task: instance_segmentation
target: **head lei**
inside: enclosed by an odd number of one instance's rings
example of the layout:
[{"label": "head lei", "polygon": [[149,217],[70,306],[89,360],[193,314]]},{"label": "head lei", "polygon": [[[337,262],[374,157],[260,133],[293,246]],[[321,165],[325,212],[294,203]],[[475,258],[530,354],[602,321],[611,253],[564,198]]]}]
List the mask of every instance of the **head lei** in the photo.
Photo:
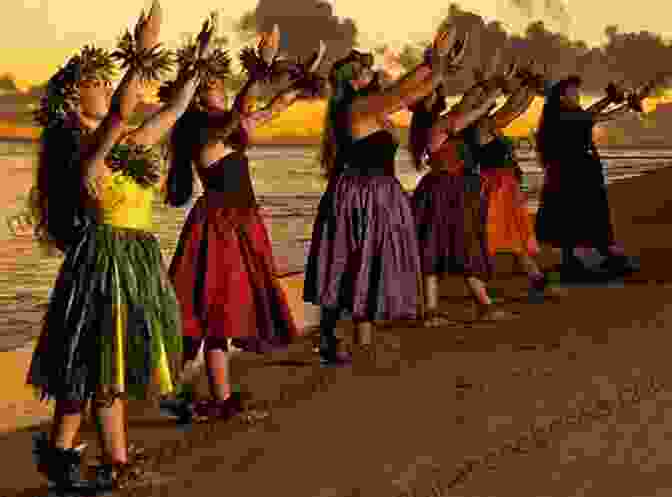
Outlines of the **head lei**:
[{"label": "head lei", "polygon": [[241,50],[239,57],[241,65],[251,80],[271,84],[285,77],[293,87],[300,90],[304,96],[315,97],[321,95],[325,87],[325,78],[319,75],[316,70],[322,60],[326,47],[320,40],[320,49],[303,61],[298,57],[287,57],[280,55],[275,55],[269,64],[260,54],[260,48],[246,47]]},{"label": "head lei", "polygon": [[110,82],[117,74],[117,68],[112,57],[106,50],[87,45],[83,47],[80,53],[70,58],[66,64],[58,70],[56,74],[47,82],[46,93],[41,99],[40,104],[34,115],[34,119],[40,126],[51,127],[63,122],[69,114],[75,111],[79,102],[79,82],[89,79],[98,79]]},{"label": "head lei", "polygon": [[177,51],[178,76],[176,80],[168,81],[161,86],[158,93],[159,100],[165,104],[173,97],[179,79],[194,70],[200,77],[200,83],[194,103],[196,107],[201,108],[199,94],[213,81],[225,79],[231,75],[230,65],[231,61],[228,51],[218,48],[212,49],[206,57],[202,56],[199,48],[205,41],[202,37],[211,37],[215,24],[215,15],[211,14],[211,18],[205,21],[202,32]]},{"label": "head lei", "polygon": [[260,56],[255,48],[251,47],[245,47],[240,51],[239,58],[242,67],[251,79],[257,81],[270,82],[273,74],[277,71],[278,64],[286,59],[276,54],[270,63],[266,61]]},{"label": "head lei", "polygon": [[330,81],[332,85],[332,95],[329,100],[329,106],[331,111],[336,111],[341,100],[344,98],[346,90],[346,84],[357,77],[354,62],[364,67],[372,67],[374,60],[373,54],[365,53],[352,49],[347,56],[337,62],[333,68],[330,77]]},{"label": "head lei", "polygon": [[349,133],[342,134],[345,130],[339,132],[339,127],[338,117],[347,94],[348,88],[348,83],[357,77],[354,62],[364,67],[372,67],[374,60],[373,55],[368,53],[363,53],[356,50],[352,49],[347,56],[336,62],[332,67],[329,79],[332,87],[331,95],[328,101],[327,111],[325,117],[326,123],[325,127],[331,129],[333,133],[342,137],[336,141],[344,139],[350,140]]},{"label": "head lei", "polygon": [[333,82],[340,84],[353,80],[356,77],[354,63],[357,63],[368,68],[372,67],[374,63],[374,58],[372,54],[360,52],[356,50],[352,49],[346,57],[339,62],[339,67],[335,69],[332,75]]},{"label": "head lei", "polygon": [[140,49],[137,41],[140,35],[138,26],[133,36],[127,29],[123,36],[119,39],[118,47],[116,51],[111,54],[111,58],[121,60],[121,69],[134,68],[138,70],[141,81],[147,82],[159,79],[162,75],[169,71],[173,66],[173,54],[167,50],[162,50],[160,44],[148,49]]}]

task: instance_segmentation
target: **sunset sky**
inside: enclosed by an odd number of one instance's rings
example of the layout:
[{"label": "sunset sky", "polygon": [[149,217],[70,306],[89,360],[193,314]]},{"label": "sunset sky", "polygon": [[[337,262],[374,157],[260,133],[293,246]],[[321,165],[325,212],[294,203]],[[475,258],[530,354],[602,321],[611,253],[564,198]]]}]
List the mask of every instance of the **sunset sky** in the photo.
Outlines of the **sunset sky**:
[{"label": "sunset sky", "polygon": [[[0,45],[3,49],[0,67],[0,73],[9,72],[15,74],[20,84],[43,82],[75,51],[83,44],[93,42],[102,47],[112,48],[116,36],[126,27],[132,27],[141,8],[151,6],[151,0],[118,0],[103,2],[87,0],[2,0],[5,25],[0,31]],[[449,0],[414,0],[405,6],[403,2],[397,3],[395,8],[385,8],[391,4],[388,0],[333,0],[334,14],[340,17],[352,17],[361,31],[360,42],[365,49],[384,42],[398,48],[408,40],[415,41],[429,38],[448,8]],[[570,0],[566,5],[572,20],[568,33],[571,38],[584,40],[590,44],[602,43],[604,26],[615,23],[624,31],[648,30],[659,33],[665,37],[672,37],[671,6],[661,0],[642,0],[636,4],[603,0],[578,1]],[[170,48],[179,38],[181,33],[198,31],[200,24],[211,10],[219,9],[232,21],[256,6],[256,0],[230,0],[218,4],[210,0],[162,0],[164,11],[162,38]],[[499,19],[509,30],[518,31],[532,20],[505,0],[463,0],[457,3],[464,9],[477,12],[488,20]],[[542,18],[552,30],[562,29],[543,10],[544,0],[529,0],[535,3],[535,18]],[[276,0],[287,4],[293,0]]]}]

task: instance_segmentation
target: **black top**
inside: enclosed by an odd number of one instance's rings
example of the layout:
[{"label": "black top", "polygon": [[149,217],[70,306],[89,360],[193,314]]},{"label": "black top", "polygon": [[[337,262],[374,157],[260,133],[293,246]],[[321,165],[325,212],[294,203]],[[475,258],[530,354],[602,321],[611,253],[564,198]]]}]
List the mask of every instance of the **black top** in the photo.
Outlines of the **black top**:
[{"label": "black top", "polygon": [[345,172],[350,171],[365,175],[389,175],[394,176],[395,172],[395,159],[397,150],[399,145],[393,135],[388,130],[379,130],[367,136],[356,140],[350,145],[345,156]]},{"label": "black top", "polygon": [[465,177],[476,177],[480,176],[481,162],[480,158],[481,154],[481,147],[478,140],[478,132],[477,125],[474,123],[463,130],[458,134],[463,141],[463,150],[462,154],[464,162],[464,173]]},{"label": "black top", "polygon": [[249,168],[249,160],[243,151],[237,151],[229,154],[207,168],[198,168],[199,176],[206,192],[211,191],[225,194],[225,201],[227,206],[232,207],[256,207],[257,203],[252,184]]},{"label": "black top", "polygon": [[592,131],[594,124],[593,116],[590,112],[580,109],[575,110],[562,110],[559,114],[559,118],[555,125],[554,131],[559,135],[558,139],[553,141],[554,145],[554,150],[547,151],[547,156],[558,158],[559,160],[568,159],[572,159],[587,155],[595,155],[595,151],[592,136]]},{"label": "black top", "polygon": [[515,167],[515,160],[513,152],[513,148],[510,142],[501,136],[496,136],[493,140],[480,147],[479,156],[481,169],[488,169],[504,167]]}]

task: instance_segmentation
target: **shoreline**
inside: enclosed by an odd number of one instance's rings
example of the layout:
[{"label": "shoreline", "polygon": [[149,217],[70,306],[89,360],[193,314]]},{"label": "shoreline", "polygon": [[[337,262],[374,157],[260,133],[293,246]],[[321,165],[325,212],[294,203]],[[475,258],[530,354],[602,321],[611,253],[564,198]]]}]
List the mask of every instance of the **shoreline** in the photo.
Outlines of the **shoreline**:
[{"label": "shoreline", "polygon": [[[574,495],[589,479],[597,496],[630,497],[653,485],[639,457],[632,454],[632,440],[648,451],[646,467],[666,464],[672,444],[667,435],[670,393],[669,342],[668,324],[672,324],[669,302],[672,289],[672,234],[668,228],[672,213],[669,188],[672,172],[668,167],[611,185],[609,193],[616,234],[629,254],[641,256],[642,271],[626,278],[621,288],[571,288],[566,296],[535,305],[525,298],[527,277],[518,273],[512,257],[497,262],[491,285],[501,307],[519,316],[515,321],[488,323],[474,321],[460,281],[442,281],[440,309],[455,322],[442,328],[423,328],[409,321],[379,323],[375,329],[376,356],[374,363],[358,362],[350,368],[325,370],[318,365],[308,334],[285,351],[262,357],[252,354],[234,354],[231,367],[241,391],[253,397],[245,401],[246,414],[228,422],[194,425],[189,432],[176,430],[174,421],[160,417],[156,407],[142,402],[129,405],[129,433],[151,460],[151,470],[165,480],[148,489],[138,489],[137,495],[175,497],[205,493],[225,481],[228,493],[245,495],[290,494],[296,497],[312,497],[329,488],[329,496],[360,495],[371,497],[388,497],[406,492],[418,495],[487,495],[529,497],[544,495]],[[30,346],[0,357],[0,365],[7,370],[0,416],[8,416],[3,448],[13,458],[0,486],[0,496],[41,495],[46,487],[31,460],[30,437],[35,431],[48,429],[47,414],[23,385]],[[80,440],[97,451],[95,427],[87,419]],[[557,264],[557,255],[543,248],[538,264],[545,269]],[[351,345],[352,324],[340,321],[336,333]],[[207,392],[206,377],[201,375],[196,391]],[[623,460],[614,474],[613,456]],[[299,277],[292,298],[295,302],[301,285]]]},{"label": "shoreline", "polygon": [[[606,160],[668,160],[672,161],[672,143],[653,146],[649,145],[627,145],[605,146],[598,147],[601,159]],[[278,142],[274,143],[265,140],[258,142],[251,141],[250,147],[260,149],[289,149],[306,148],[318,150],[320,146],[319,142],[308,143],[302,142]],[[0,143],[3,142],[15,144],[38,145],[39,139],[23,137],[0,137]],[[661,155],[634,155],[630,156],[624,155],[610,155],[609,151],[614,152],[633,151],[631,152],[648,151],[669,151],[669,154]],[[536,162],[532,153],[532,157],[527,158],[519,158],[519,162]],[[518,152],[529,156],[530,151],[526,149]],[[400,149],[408,151],[407,145],[401,145]]]},{"label": "shoreline", "polygon": [[[307,147],[316,148],[321,145],[320,137],[311,138],[307,140],[303,137],[287,137],[283,138],[278,138],[278,142],[271,139],[265,138],[251,139],[250,147],[275,147],[279,148],[288,147]],[[622,144],[597,144],[598,150],[604,151],[615,150],[613,151],[630,150],[668,150],[672,151],[672,142],[668,143],[644,143]],[[0,136],[0,142],[35,144],[39,143],[39,136],[34,137],[26,136]],[[526,147],[520,152],[528,153],[532,150]],[[405,144],[402,148],[408,148]]]}]

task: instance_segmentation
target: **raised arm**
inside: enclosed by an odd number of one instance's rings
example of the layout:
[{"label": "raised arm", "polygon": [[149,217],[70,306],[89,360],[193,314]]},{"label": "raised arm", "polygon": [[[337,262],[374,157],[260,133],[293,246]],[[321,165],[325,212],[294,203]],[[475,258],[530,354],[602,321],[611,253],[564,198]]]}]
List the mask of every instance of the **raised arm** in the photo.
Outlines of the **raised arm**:
[{"label": "raised arm", "polygon": [[594,116],[597,116],[602,113],[612,104],[617,104],[622,102],[626,99],[625,92],[620,83],[618,84],[611,82],[606,89],[606,96],[593,104],[585,110],[589,112]]},{"label": "raised arm", "polygon": [[457,68],[465,53],[466,40],[456,40],[456,33],[454,29],[450,29],[438,34],[432,50],[431,59],[427,58],[407,75],[397,81],[392,85],[376,93],[356,98],[352,104],[350,110],[353,121],[364,120],[373,116],[383,114],[392,114],[410,106],[433,92],[443,80],[445,74],[450,67]]},{"label": "raised arm", "polygon": [[155,114],[147,120],[140,127],[128,134],[128,140],[138,145],[152,146],[159,142],[162,138],[186,111],[198,87],[199,81],[199,77],[195,74],[183,82],[170,101],[166,104]]},{"label": "raised arm", "polygon": [[490,93],[486,99],[478,106],[465,112],[451,111],[438,119],[436,123],[432,126],[430,133],[430,150],[436,150],[440,145],[449,135],[457,133],[463,130],[486,114],[496,102],[496,100],[502,94],[502,89],[496,89]]},{"label": "raised arm", "polygon": [[598,115],[608,108],[612,103],[611,98],[607,96],[594,103],[585,110],[589,112],[594,115]]},{"label": "raised arm", "polygon": [[430,94],[440,81],[437,76],[441,73],[436,72],[432,79],[432,69],[430,65],[422,63],[413,70],[408,78],[400,80],[376,93],[356,98],[351,105],[352,120],[362,120],[374,115],[395,113],[412,104],[418,100]]},{"label": "raised arm", "polygon": [[250,112],[246,110],[245,99],[250,93],[256,92],[255,81],[251,79],[238,97],[234,106],[236,111],[240,116],[241,122],[248,131],[273,119],[286,110],[297,100],[303,97],[317,97],[323,91],[325,82],[324,78],[320,76],[316,72],[326,51],[326,45],[320,40],[319,49],[304,63],[298,63],[292,67],[288,66],[275,76],[279,79],[285,80],[285,84],[291,86],[283,88],[271,99],[270,103],[261,109]]},{"label": "raised arm", "polygon": [[635,113],[628,104],[621,104],[621,105],[611,110],[612,111],[598,113],[593,115],[594,122],[604,122],[616,120],[627,116],[631,116]]},{"label": "raised arm", "polygon": [[[113,95],[108,113],[96,130],[89,144],[83,152],[82,165],[82,173],[85,185],[90,194],[95,196],[97,192],[96,186],[98,179],[106,173],[104,160],[125,131],[128,122],[139,100],[139,91],[144,69],[142,64],[136,60],[129,68]],[[161,9],[158,0],[154,0],[149,14],[146,18],[142,13],[136,25],[133,38],[127,31],[126,38],[122,39],[133,52],[135,44],[137,53],[144,53],[142,63],[158,54],[153,50],[157,45],[161,20]]]},{"label": "raised arm", "polygon": [[258,126],[271,120],[288,108],[299,98],[302,92],[298,89],[287,89],[276,94],[268,105],[259,110],[249,111],[249,103],[260,94],[262,84],[255,80],[248,80],[236,97],[228,119],[222,126],[216,127],[211,125],[205,132],[203,145],[207,147],[225,140],[242,125],[249,132]]},{"label": "raised arm", "polygon": [[140,78],[139,72],[132,67],[125,75],[116,90],[112,98],[109,111],[93,134],[88,146],[84,151],[82,166],[87,182],[96,174],[96,164],[101,163],[120,138],[125,130],[133,110],[137,104]]},{"label": "raised arm", "polygon": [[249,131],[272,120],[291,106],[301,96],[301,90],[292,88],[280,92],[274,96],[268,105],[252,112],[241,115],[241,121],[244,127]]},{"label": "raised arm", "polygon": [[521,87],[510,96],[505,103],[493,115],[488,117],[488,125],[493,129],[503,129],[510,125],[513,121],[525,113],[532,103],[534,99],[535,94],[534,90],[522,84]]},{"label": "raised arm", "polygon": [[586,109],[589,112],[595,114],[599,113],[603,111],[611,105],[611,100],[607,95],[601,99],[595,102]]}]

